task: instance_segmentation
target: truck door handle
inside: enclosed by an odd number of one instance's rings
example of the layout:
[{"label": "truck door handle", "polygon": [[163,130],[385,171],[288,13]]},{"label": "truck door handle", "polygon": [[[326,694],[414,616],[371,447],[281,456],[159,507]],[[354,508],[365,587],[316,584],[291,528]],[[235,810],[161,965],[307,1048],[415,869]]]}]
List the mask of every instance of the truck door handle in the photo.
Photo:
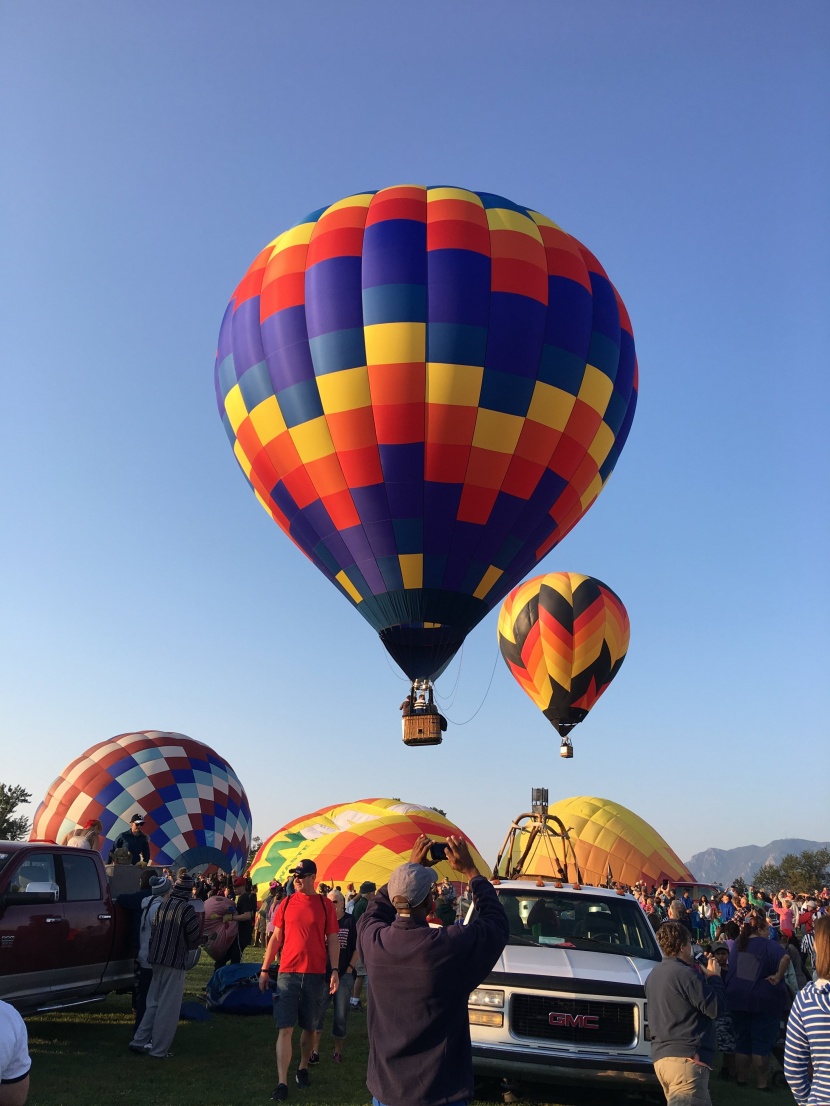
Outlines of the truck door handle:
[{"label": "truck door handle", "polygon": [[98,920],[102,921],[106,921],[111,920],[112,915],[104,913],[98,915]]},{"label": "truck door handle", "polygon": [[48,916],[44,919],[47,924],[52,923],[58,923],[63,920],[61,916]]}]

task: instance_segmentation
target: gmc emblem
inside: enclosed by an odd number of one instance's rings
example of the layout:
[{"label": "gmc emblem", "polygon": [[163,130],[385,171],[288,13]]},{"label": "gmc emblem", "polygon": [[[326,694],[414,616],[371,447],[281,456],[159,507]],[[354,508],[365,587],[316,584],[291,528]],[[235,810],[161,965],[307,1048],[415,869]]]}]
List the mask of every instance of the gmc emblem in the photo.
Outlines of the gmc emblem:
[{"label": "gmc emblem", "polygon": [[598,1016],[586,1015],[573,1015],[569,1013],[555,1013],[553,1012],[549,1014],[549,1022],[551,1026],[574,1028],[590,1030],[599,1030]]}]

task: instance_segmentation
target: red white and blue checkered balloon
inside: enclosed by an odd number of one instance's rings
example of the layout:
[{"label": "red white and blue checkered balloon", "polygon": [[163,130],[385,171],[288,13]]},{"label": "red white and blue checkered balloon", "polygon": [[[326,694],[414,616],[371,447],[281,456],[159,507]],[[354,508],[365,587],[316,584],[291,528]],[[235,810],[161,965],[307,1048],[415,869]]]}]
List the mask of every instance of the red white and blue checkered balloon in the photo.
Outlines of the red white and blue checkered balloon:
[{"label": "red white and blue checkered balloon", "polygon": [[102,851],[106,857],[118,835],[130,829],[130,819],[136,812],[144,816],[143,830],[150,839],[151,862],[163,865],[182,865],[192,869],[214,865],[227,871],[244,871],[251,839],[251,813],[245,791],[231,766],[209,746],[179,733],[150,730],[123,734],[95,745],[69,764],[52,784],[33,821],[32,838],[61,842],[67,833],[91,819],[100,819],[103,829]]}]

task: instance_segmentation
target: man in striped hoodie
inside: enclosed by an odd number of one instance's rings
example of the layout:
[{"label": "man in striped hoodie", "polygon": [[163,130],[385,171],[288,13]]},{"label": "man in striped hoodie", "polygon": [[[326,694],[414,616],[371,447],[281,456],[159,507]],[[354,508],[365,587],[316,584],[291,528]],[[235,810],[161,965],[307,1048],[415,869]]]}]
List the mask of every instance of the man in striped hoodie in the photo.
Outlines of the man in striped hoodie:
[{"label": "man in striped hoodie", "polygon": [[153,973],[144,1016],[133,1039],[128,1046],[133,1052],[159,1059],[170,1058],[169,1049],[176,1032],[185,982],[186,953],[198,947],[201,935],[201,919],[190,902],[194,883],[188,874],[177,880],[170,895],[160,905],[153,920],[148,957]]}]

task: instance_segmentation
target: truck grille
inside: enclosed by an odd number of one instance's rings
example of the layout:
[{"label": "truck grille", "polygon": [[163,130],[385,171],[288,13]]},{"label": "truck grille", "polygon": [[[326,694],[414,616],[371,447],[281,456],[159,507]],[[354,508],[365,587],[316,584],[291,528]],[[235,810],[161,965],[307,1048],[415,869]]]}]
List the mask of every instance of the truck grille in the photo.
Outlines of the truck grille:
[{"label": "truck grille", "polygon": [[[559,998],[556,994],[543,995],[514,994],[511,1000],[510,1013],[512,1031],[517,1035],[566,1044],[577,1044],[581,1046],[605,1046],[626,1047],[634,1044],[635,1034],[634,1004],[629,1004]],[[552,1014],[561,1024],[550,1024]]]}]

